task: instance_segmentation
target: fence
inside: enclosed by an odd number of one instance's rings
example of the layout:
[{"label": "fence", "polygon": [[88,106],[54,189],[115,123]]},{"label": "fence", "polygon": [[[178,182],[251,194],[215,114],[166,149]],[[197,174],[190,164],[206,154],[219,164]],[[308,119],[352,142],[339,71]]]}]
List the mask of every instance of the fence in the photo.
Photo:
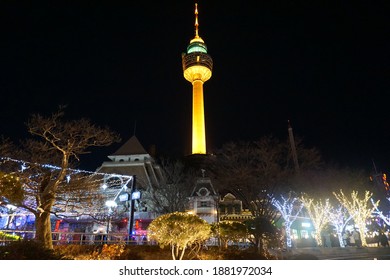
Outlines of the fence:
[{"label": "fence", "polygon": [[[151,244],[151,242],[147,240],[146,236],[137,235],[133,235],[129,240],[127,233],[111,233],[107,234],[97,233],[98,234],[90,233],[64,232],[52,232],[53,245],[79,244],[80,245],[107,244],[123,243],[131,245],[142,245]],[[13,242],[21,240],[31,240],[35,239],[35,231],[6,230],[2,230],[0,233],[0,245],[4,245]]]}]

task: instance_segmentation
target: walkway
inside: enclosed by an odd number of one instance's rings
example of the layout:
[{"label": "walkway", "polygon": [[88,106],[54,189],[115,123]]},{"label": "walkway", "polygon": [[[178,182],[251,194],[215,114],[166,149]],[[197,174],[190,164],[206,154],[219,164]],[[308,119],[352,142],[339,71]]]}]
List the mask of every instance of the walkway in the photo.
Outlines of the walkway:
[{"label": "walkway", "polygon": [[350,247],[343,248],[339,247],[330,248],[310,247],[307,248],[296,248],[289,251],[283,252],[281,256],[279,256],[280,259],[311,260],[315,259],[324,260],[350,260],[363,259],[367,260],[371,259],[386,260],[390,260],[390,247],[362,247],[364,248]]}]

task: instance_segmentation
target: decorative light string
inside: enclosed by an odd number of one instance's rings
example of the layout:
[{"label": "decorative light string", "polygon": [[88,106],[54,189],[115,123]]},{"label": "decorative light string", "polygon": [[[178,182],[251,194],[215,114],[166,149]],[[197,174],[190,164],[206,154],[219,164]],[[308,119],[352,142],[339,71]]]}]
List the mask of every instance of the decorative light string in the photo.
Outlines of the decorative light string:
[{"label": "decorative light string", "polygon": [[[32,166],[37,166],[49,169],[57,170],[61,170],[62,168],[58,166],[50,164],[48,164],[32,163],[27,161],[15,159],[8,157],[0,157],[0,161],[5,162],[9,161],[17,163],[21,165],[21,167],[20,171],[23,172],[28,169]],[[112,173],[96,172],[79,169],[66,168],[68,169],[65,169],[71,173],[67,175],[67,179],[68,183],[70,180],[70,176],[79,173],[84,173],[92,175],[113,176],[119,177],[127,179],[132,179],[133,177],[134,176],[116,174]]]},{"label": "decorative light string", "polygon": [[[71,181],[71,177],[74,175],[87,174],[83,177],[93,177],[100,176],[103,178],[92,178],[92,182],[89,178],[89,182],[95,183],[100,186],[103,190],[112,186],[120,185],[121,187],[119,191],[116,189],[106,193],[106,196],[110,196],[113,195],[114,197],[113,202],[117,199],[121,191],[129,188],[128,184],[133,181],[134,176],[115,174],[113,173],[95,172],[79,169],[66,168],[67,175],[65,177],[65,181],[68,185]],[[45,163],[47,164],[34,163],[22,160],[10,158],[11,157],[0,157],[0,165],[4,164],[8,162],[14,163],[20,165],[20,168],[15,173],[25,173],[27,170],[32,168],[33,166],[54,171],[54,170],[58,171],[62,169],[62,168],[55,165]],[[30,179],[38,178],[41,174],[33,173],[35,174],[28,174]],[[6,207],[6,205],[11,205],[4,201],[2,201],[6,203],[0,206]],[[30,184],[36,185],[33,179]],[[107,181],[113,178],[113,179],[117,179],[109,182]],[[88,192],[83,195],[89,194],[91,195],[92,193]]]}]

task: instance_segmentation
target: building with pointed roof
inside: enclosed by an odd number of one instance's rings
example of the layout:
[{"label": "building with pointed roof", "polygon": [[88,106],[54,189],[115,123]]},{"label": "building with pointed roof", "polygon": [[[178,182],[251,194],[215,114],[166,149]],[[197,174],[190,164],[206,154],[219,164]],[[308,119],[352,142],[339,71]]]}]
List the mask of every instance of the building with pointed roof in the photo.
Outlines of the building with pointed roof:
[{"label": "building with pointed roof", "polygon": [[[160,166],[156,164],[154,159],[144,148],[135,135],[134,135],[115,152],[107,157],[111,160],[109,161],[105,161],[95,172],[113,174],[105,179],[108,181],[112,180],[115,174],[134,176],[136,177],[134,189],[140,192],[140,197],[134,201],[134,222],[135,226],[133,232],[137,235],[145,235],[147,226],[158,214],[150,210],[153,208],[151,202],[148,198],[153,189],[159,186],[163,178]],[[109,195],[114,196],[114,193],[120,191],[122,186],[120,183],[116,186],[111,184],[109,188],[105,190]]]},{"label": "building with pointed roof", "polygon": [[128,175],[132,176],[135,175],[137,179],[137,188],[148,192],[153,187],[158,186],[162,180],[162,176],[160,168],[155,162],[154,158],[147,152],[141,144],[136,136],[134,135],[115,152],[107,157],[112,161],[106,161],[95,171],[97,172],[115,174]]}]

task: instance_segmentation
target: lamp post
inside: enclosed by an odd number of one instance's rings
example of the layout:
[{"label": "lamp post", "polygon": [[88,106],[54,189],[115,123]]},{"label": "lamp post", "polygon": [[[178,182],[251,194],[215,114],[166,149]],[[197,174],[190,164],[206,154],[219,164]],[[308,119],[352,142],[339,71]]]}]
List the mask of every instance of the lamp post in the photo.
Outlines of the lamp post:
[{"label": "lamp post", "polygon": [[132,184],[130,189],[129,198],[129,204],[130,202],[129,209],[129,215],[128,234],[128,243],[130,243],[132,238],[134,221],[134,212],[135,200],[140,199],[141,194],[140,192],[136,190],[136,176],[133,176]]},{"label": "lamp post", "polygon": [[108,244],[108,240],[109,234],[111,221],[113,210],[113,209],[117,207],[117,202],[116,204],[115,200],[107,200],[105,204],[108,208],[108,218],[106,232],[106,241]]}]

